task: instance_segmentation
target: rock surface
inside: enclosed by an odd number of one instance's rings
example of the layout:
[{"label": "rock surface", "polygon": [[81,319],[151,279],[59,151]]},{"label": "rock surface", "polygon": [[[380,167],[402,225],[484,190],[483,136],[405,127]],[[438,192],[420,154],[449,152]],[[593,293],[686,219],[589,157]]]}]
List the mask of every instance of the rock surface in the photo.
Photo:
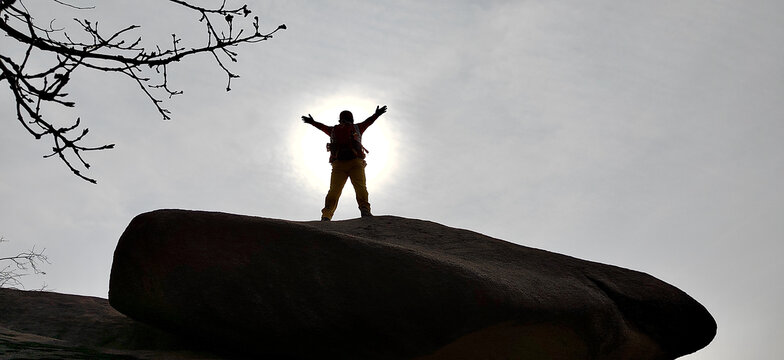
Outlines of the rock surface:
[{"label": "rock surface", "polygon": [[175,336],[131,319],[113,309],[106,299],[41,291],[24,291],[12,289],[0,289],[0,359],[6,360],[25,359],[113,359],[178,359],[199,360],[220,359],[224,357],[205,351],[193,351],[194,346]]},{"label": "rock surface", "polygon": [[424,221],[387,216],[332,222],[295,222],[221,213],[177,210],[159,210],[134,217],[120,239],[115,252],[110,282],[109,301],[114,308],[133,318],[216,346],[241,350],[242,354],[269,355],[273,358],[410,359],[672,359],[701,349],[714,338],[717,324],[705,308],[682,291],[647,274],[525,247],[471,232]]}]

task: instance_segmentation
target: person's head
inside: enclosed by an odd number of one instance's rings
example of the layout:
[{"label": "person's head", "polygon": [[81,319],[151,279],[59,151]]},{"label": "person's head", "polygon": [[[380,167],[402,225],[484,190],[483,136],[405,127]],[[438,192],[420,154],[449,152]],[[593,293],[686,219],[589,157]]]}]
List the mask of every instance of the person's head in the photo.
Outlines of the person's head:
[{"label": "person's head", "polygon": [[353,124],[354,120],[353,115],[350,111],[346,110],[345,110],[340,113],[339,118],[339,122],[342,123]]}]

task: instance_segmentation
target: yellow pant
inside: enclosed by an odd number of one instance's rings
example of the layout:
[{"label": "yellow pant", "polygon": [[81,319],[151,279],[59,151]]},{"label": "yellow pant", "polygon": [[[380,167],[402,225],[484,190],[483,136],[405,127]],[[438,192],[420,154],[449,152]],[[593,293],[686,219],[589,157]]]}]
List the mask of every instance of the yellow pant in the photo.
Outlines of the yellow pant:
[{"label": "yellow pant", "polygon": [[336,209],[343,188],[348,178],[350,178],[356,194],[356,199],[360,210],[370,212],[369,196],[366,185],[365,169],[366,163],[363,159],[356,159],[350,160],[336,160],[332,162],[332,168],[330,184],[330,188],[326,196],[324,209],[322,211],[322,217],[331,219]]}]

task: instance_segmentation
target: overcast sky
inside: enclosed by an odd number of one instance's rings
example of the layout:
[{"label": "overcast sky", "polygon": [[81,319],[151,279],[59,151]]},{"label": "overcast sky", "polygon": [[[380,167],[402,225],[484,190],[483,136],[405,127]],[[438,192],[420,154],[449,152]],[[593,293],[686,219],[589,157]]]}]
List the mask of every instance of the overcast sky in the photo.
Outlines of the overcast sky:
[{"label": "overcast sky", "polygon": [[[776,359],[784,357],[784,284],[781,280],[784,225],[784,104],[784,3],[776,0],[504,1],[360,2],[285,1],[260,1],[251,6],[267,31],[284,22],[289,28],[270,41],[239,49],[239,63],[229,65],[240,76],[227,94],[224,75],[209,56],[187,60],[170,69],[170,84],[186,92],[165,103],[175,118],[165,123],[133,82],[121,77],[87,72],[76,74],[69,91],[78,109],[53,113],[51,119],[68,122],[79,116],[89,129],[87,144],[117,143],[115,150],[86,154],[96,186],[74,177],[57,159],[42,159],[52,144],[34,140],[16,121],[8,88],[0,82],[0,233],[8,242],[0,244],[1,255],[42,247],[51,260],[46,276],[29,276],[24,283],[28,289],[46,284],[52,291],[106,297],[113,250],[120,235],[134,215],[159,208],[202,209],[293,220],[318,220],[329,181],[327,138],[298,119],[309,112],[321,122],[335,124],[340,110],[350,109],[359,120],[371,115],[376,105],[388,105],[389,111],[365,133],[372,212],[429,220],[533,247],[647,272],[684,290],[707,307],[718,322],[718,335],[710,346],[686,359]],[[159,0],[101,3],[80,17],[100,18],[105,29],[140,23],[147,42],[193,28],[196,41],[203,36],[193,14],[171,16]],[[359,216],[350,186],[346,188],[334,220]],[[58,24],[73,25],[62,9],[51,4],[38,15],[42,20],[58,13]],[[16,51],[2,38],[3,53]]]}]

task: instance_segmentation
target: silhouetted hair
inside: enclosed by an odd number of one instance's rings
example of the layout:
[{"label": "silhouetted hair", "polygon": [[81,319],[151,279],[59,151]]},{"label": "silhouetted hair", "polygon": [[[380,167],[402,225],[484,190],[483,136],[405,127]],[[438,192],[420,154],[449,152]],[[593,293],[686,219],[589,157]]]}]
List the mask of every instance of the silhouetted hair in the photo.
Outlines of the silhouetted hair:
[{"label": "silhouetted hair", "polygon": [[354,120],[353,115],[350,111],[346,110],[345,110],[340,113],[339,118],[339,122],[342,123],[346,123],[353,124]]}]

